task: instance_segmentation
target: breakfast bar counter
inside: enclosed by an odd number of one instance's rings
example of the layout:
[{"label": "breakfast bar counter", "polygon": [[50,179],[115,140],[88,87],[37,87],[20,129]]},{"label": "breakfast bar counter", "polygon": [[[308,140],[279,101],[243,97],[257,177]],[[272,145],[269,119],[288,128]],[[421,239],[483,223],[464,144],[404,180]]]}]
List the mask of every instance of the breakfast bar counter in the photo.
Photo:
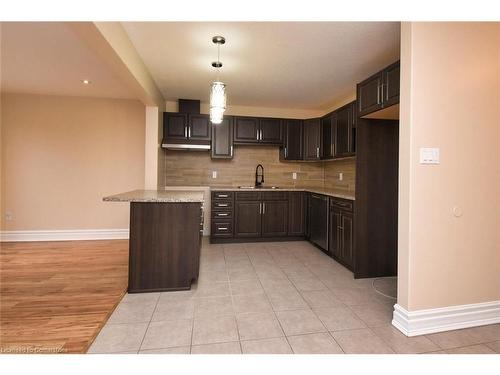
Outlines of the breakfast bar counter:
[{"label": "breakfast bar counter", "polygon": [[204,197],[202,192],[192,191],[167,190],[136,190],[106,197],[102,200],[109,202],[130,202],[129,268],[128,293],[183,290],[190,289],[192,281],[198,279],[199,269],[199,262],[203,221],[203,209]]}]

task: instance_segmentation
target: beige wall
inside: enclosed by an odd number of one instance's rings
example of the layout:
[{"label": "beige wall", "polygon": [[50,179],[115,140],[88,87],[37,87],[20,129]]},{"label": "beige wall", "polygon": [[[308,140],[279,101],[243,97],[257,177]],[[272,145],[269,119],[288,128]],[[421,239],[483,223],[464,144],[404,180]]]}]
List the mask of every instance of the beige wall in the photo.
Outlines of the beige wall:
[{"label": "beige wall", "polygon": [[140,101],[30,95],[26,94],[8,94],[2,93],[2,194],[3,212],[12,211],[13,221],[3,221],[2,230],[87,229],[128,228],[128,205],[101,202],[103,196],[144,186],[145,107]]},{"label": "beige wall", "polygon": [[[411,311],[415,310],[500,300],[500,77],[500,23],[413,23],[402,25],[402,45],[400,150],[399,247],[399,282],[398,303]],[[440,147],[441,164],[433,166],[419,165],[419,147]],[[459,218],[453,212],[454,206],[463,212]]]}]

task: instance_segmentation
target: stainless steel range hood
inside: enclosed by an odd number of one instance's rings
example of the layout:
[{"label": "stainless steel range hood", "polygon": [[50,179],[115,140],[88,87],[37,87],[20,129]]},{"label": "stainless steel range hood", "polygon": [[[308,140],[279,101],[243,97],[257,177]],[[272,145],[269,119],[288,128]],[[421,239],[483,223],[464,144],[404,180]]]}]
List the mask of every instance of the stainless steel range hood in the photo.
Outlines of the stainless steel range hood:
[{"label": "stainless steel range hood", "polygon": [[206,151],[211,149],[211,146],[208,144],[184,144],[178,143],[180,144],[172,143],[162,143],[162,148],[169,150],[180,150],[201,151]]}]

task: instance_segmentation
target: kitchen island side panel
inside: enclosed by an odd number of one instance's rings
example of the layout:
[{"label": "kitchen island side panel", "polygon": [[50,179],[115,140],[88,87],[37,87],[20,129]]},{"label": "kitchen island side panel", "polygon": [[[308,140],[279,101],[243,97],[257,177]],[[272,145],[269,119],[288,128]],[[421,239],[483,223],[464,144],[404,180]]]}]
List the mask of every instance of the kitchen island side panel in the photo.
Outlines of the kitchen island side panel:
[{"label": "kitchen island side panel", "polygon": [[200,202],[171,202],[167,203],[159,202],[131,202],[130,213],[129,268],[129,282],[128,291],[131,293],[190,289],[191,282],[198,277],[200,249],[200,226],[202,210]]}]

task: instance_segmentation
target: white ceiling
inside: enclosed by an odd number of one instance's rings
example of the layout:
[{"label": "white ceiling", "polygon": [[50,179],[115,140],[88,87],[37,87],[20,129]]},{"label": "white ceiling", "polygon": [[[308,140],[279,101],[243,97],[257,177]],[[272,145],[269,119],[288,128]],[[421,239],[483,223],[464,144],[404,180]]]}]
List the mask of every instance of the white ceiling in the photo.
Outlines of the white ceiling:
[{"label": "white ceiling", "polygon": [[[2,91],[11,92],[21,92],[41,94],[119,98],[135,98],[136,93],[121,80],[107,63],[83,42],[68,24],[59,22],[2,22],[1,65]],[[80,81],[84,79],[91,79],[92,85],[83,85]]]},{"label": "white ceiling", "polygon": [[400,26],[399,22],[275,22],[271,23],[257,22],[222,23],[214,22],[197,23],[179,22],[128,22],[123,25],[139,54],[150,71],[157,85],[167,100],[186,99],[199,99],[204,102],[208,101],[210,83],[215,77],[211,64],[216,58],[216,48],[210,39],[215,35],[224,35],[227,43],[221,47],[221,60],[224,65],[221,71],[221,78],[228,86],[228,104],[240,105],[312,109],[328,109],[331,104],[352,94],[358,82],[399,58]]}]

